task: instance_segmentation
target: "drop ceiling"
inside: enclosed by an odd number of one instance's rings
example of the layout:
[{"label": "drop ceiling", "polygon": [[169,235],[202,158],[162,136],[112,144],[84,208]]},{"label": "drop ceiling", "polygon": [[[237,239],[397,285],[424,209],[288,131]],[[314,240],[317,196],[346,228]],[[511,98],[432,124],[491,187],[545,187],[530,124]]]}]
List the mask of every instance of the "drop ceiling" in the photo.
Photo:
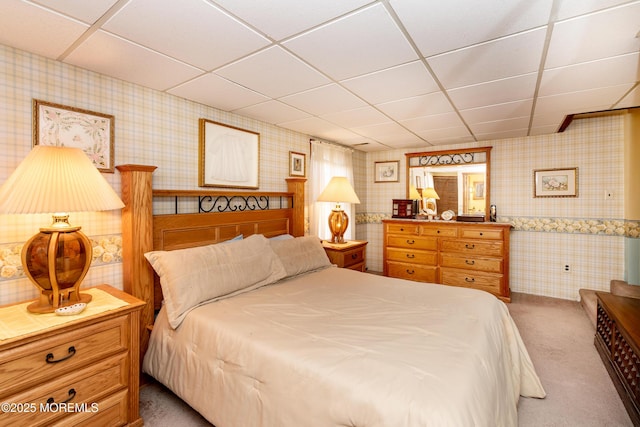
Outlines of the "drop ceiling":
[{"label": "drop ceiling", "polygon": [[640,106],[640,1],[592,0],[457,0],[438,1],[412,0],[91,0],[1,0],[0,5],[0,43],[194,101],[366,151],[432,146],[555,133],[568,115]]}]

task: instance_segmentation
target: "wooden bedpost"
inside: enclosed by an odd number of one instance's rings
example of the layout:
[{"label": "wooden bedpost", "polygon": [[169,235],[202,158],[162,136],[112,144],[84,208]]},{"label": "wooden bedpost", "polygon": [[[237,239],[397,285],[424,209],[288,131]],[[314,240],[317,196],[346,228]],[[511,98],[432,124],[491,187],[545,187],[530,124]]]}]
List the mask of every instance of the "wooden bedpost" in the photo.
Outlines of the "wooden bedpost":
[{"label": "wooden bedpost", "polygon": [[307,178],[286,178],[288,190],[288,192],[293,193],[293,216],[295,219],[293,222],[293,228],[292,235],[296,237],[304,236],[305,232],[304,217],[305,200],[304,199],[304,186]]},{"label": "wooden bedpost", "polygon": [[141,313],[140,332],[140,361],[143,357],[148,347],[150,330],[146,326],[152,325],[154,320],[154,272],[144,257],[144,253],[153,250],[153,219],[152,174],[156,167],[140,165],[121,165],[117,167],[121,174],[122,199],[125,204],[122,214],[123,262],[123,290],[128,293],[146,302],[146,304]]}]

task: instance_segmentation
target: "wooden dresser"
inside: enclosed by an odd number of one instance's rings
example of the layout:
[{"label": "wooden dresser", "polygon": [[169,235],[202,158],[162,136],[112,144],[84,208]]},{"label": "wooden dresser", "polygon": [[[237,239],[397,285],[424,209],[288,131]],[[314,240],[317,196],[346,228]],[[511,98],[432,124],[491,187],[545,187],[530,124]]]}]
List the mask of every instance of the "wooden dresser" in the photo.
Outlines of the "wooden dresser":
[{"label": "wooden dresser", "polygon": [[[45,426],[62,425],[139,426],[143,424],[139,414],[139,316],[143,303],[130,295],[106,285],[102,285],[97,288],[107,293],[107,300],[115,296],[118,307],[80,318],[68,315],[69,321],[42,330],[0,340],[0,401],[2,405],[0,412],[0,426]],[[0,319],[10,317],[10,307],[0,308]],[[95,297],[89,304],[98,304]]]},{"label": "wooden dresser", "polygon": [[397,220],[383,220],[384,233],[384,247],[383,251],[384,275],[424,282],[429,282],[480,289],[492,293],[504,301],[510,302],[509,273],[509,250],[510,224],[484,222],[480,223],[469,223],[441,221]]},{"label": "wooden dresser", "polygon": [[366,272],[366,249],[367,241],[360,241],[354,240],[339,244],[335,244],[325,241],[322,244],[325,251],[332,264],[336,264],[339,268],[346,268],[359,271]]},{"label": "wooden dresser", "polygon": [[640,425],[640,299],[618,296],[607,293],[597,292],[597,318],[596,333],[594,343],[605,365],[634,425]]}]

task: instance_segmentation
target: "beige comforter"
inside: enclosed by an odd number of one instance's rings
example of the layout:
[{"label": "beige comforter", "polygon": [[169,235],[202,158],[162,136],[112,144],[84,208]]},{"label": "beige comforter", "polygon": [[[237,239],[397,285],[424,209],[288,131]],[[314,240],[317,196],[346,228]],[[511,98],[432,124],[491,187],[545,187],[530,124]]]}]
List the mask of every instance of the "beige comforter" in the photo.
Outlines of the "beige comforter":
[{"label": "beige comforter", "polygon": [[162,311],[155,325],[142,369],[168,387],[217,427],[356,426],[362,427],[443,426],[516,426],[518,396],[545,397],[544,392],[518,331],[504,303],[482,291],[405,281],[332,267],[202,306],[192,311],[177,330],[171,330]]}]

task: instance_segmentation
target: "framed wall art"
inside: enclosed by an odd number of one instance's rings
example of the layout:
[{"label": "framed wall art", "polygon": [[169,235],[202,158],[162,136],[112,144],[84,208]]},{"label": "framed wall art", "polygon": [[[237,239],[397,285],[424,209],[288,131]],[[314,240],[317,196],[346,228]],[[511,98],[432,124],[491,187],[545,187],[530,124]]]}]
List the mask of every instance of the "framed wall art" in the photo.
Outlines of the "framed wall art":
[{"label": "framed wall art", "polygon": [[300,153],[291,151],[289,153],[289,175],[297,177],[306,177],[306,156],[304,153]]},{"label": "framed wall art", "polygon": [[260,134],[209,120],[201,118],[199,122],[199,186],[204,187],[220,187],[254,189],[259,189],[259,164]]},{"label": "framed wall art", "polygon": [[578,197],[578,167],[573,168],[541,169],[534,170],[534,197]]},{"label": "framed wall art", "polygon": [[115,116],[33,99],[33,145],[61,146],[81,148],[100,172],[114,173],[114,117]]},{"label": "framed wall art", "polygon": [[374,183],[387,182],[399,182],[399,161],[380,161],[374,163]]}]

